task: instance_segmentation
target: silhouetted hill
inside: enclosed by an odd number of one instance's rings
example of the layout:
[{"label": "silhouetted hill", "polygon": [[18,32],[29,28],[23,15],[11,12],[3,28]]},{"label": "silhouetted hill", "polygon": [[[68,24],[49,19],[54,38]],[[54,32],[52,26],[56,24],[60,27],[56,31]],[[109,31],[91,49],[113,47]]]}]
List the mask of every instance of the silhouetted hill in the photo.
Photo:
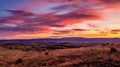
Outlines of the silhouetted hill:
[{"label": "silhouetted hill", "polygon": [[20,42],[24,43],[29,42],[49,42],[47,43],[52,42],[59,42],[57,43],[61,42],[59,43],[64,42],[77,43],[120,43],[120,38],[76,38],[72,37],[74,38],[48,38],[34,39],[25,39],[27,40],[23,39],[9,40],[0,40],[0,42],[17,42],[15,43]]}]

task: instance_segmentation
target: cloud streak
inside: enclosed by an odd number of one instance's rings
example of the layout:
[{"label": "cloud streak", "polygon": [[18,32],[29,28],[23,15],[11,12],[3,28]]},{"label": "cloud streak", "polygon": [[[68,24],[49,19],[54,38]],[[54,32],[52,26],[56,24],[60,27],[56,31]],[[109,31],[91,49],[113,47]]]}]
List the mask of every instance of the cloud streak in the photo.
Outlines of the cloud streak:
[{"label": "cloud streak", "polygon": [[[57,15],[54,13],[43,14],[37,15],[33,13],[27,11],[17,10],[4,10],[13,14],[11,15],[13,16],[10,16],[0,20],[2,22],[1,24],[0,22],[1,26],[0,30],[3,31],[3,30],[6,31],[18,31],[23,32],[27,31],[30,32],[37,31],[39,29],[40,31],[43,26],[54,27],[63,27],[69,24],[70,24],[72,23],[67,23],[63,21],[69,21],[76,20],[80,21],[82,19],[87,19],[97,17],[95,18],[99,17],[99,16],[91,14],[92,13],[86,13],[88,14],[82,13],[78,11],[71,12],[63,15]],[[74,22],[72,24],[76,23],[78,22]],[[17,20],[19,21],[16,21]],[[22,22],[19,22],[20,21]]]}]

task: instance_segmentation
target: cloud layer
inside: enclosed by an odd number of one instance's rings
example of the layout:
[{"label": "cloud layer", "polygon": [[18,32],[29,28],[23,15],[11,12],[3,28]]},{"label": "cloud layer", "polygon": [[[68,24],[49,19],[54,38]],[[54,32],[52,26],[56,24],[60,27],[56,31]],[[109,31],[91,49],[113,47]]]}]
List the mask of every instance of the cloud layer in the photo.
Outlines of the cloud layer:
[{"label": "cloud layer", "polygon": [[[8,38],[9,39],[15,36],[16,40],[17,38],[21,38],[22,35],[22,34],[27,35],[38,35],[45,34],[49,37],[54,36],[61,37],[65,37],[69,34],[73,34],[73,37],[77,35],[79,35],[79,37],[94,37],[93,34],[96,34],[95,38],[96,37],[100,37],[99,36],[100,35],[104,37],[110,37],[109,34],[119,34],[119,28],[114,28],[112,29],[108,26],[104,25],[105,22],[117,21],[116,20],[112,20],[109,18],[116,18],[120,17],[114,16],[110,17],[109,15],[112,15],[111,12],[113,13],[117,13],[116,12],[120,14],[119,12],[120,10],[116,8],[115,7],[115,6],[120,4],[120,1],[118,0],[36,0],[33,2],[29,1],[23,4],[25,6],[18,6],[19,9],[9,9],[5,8],[0,10],[1,11],[9,14],[8,16],[2,17],[1,15],[0,20],[0,32],[2,33],[4,34],[1,34],[3,36],[2,39]],[[35,37],[29,36],[27,37],[32,38],[37,38]],[[101,21],[102,24],[103,25],[99,25],[99,24]],[[34,5],[32,6],[28,6],[29,4]],[[99,23],[93,21],[99,21]],[[5,34],[3,33],[7,33],[8,34]],[[113,26],[112,24],[111,27]],[[64,35],[66,36],[61,36]],[[76,33],[74,34],[72,33]],[[98,34],[98,36],[96,35]],[[20,34],[21,36],[19,36]],[[39,2],[41,3],[38,3]],[[42,5],[39,5],[40,4]],[[82,34],[79,34],[80,33]],[[84,34],[86,35],[83,35]],[[43,36],[44,38],[44,35]]]}]

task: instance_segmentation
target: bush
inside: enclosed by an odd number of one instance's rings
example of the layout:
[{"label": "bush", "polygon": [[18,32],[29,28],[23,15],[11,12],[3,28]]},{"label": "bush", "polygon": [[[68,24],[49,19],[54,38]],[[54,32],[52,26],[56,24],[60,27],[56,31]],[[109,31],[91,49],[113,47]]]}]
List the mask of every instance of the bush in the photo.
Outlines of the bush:
[{"label": "bush", "polygon": [[45,55],[48,55],[49,53],[50,52],[45,52]]},{"label": "bush", "polygon": [[18,64],[22,63],[23,60],[20,58],[19,60],[18,58],[15,62],[15,64]]},{"label": "bush", "polygon": [[114,47],[113,47],[109,50],[112,52],[117,52],[117,49]]}]

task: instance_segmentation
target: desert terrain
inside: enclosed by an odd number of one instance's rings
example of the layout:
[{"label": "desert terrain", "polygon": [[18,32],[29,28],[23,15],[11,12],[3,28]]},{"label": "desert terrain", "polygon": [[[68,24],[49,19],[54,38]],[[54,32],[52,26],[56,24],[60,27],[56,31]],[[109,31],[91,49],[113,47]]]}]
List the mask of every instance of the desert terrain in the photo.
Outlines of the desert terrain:
[{"label": "desert terrain", "polygon": [[0,48],[0,67],[120,67],[120,44],[105,44],[103,45],[97,45],[85,47],[73,48],[67,48],[61,49],[49,50],[37,51],[31,50],[27,51],[12,49],[4,48],[2,45]]}]

